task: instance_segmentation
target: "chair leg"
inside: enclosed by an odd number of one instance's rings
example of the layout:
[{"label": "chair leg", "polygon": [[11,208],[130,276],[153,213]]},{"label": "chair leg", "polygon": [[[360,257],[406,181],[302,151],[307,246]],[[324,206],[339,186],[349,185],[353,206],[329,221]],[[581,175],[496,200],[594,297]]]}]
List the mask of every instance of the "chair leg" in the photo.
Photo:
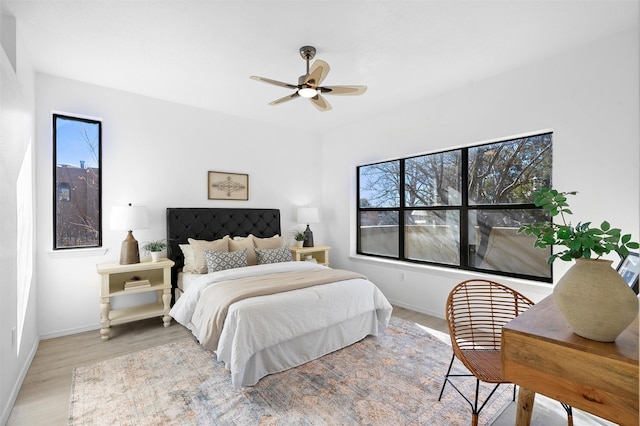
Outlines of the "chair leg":
[{"label": "chair leg", "polygon": [[478,410],[479,389],[480,385],[480,380],[476,378],[476,386],[474,404],[472,404],[472,425],[475,426],[478,424],[478,418],[480,410]]},{"label": "chair leg", "polygon": [[[476,378],[476,383],[475,400],[473,404],[468,400],[472,408],[472,414],[477,417],[481,411],[483,409],[500,385],[500,383],[496,384],[493,389],[486,398],[480,407],[478,407],[479,403],[480,380]],[[473,422],[473,416],[472,418],[472,424]],[[475,421],[477,422],[477,418]]]},{"label": "chair leg", "polygon": [[573,426],[573,421],[572,408],[571,406],[561,402],[561,404],[567,413],[567,422],[568,426]]},{"label": "chair leg", "polygon": [[441,400],[447,381],[453,364],[455,359],[455,354],[453,354],[446,374],[445,373],[445,377],[438,400],[439,401]]},{"label": "chair leg", "polygon": [[[475,377],[476,381],[475,397],[473,402],[452,382],[450,382],[451,386],[464,398],[471,407],[472,415],[472,426],[478,426],[478,418],[479,414],[498,388],[501,383],[497,383],[481,405],[480,407],[479,404],[480,380],[471,374],[451,374],[451,370],[455,359],[455,353],[452,358],[444,380],[438,400],[440,401],[444,391],[447,381],[449,381],[449,377]],[[514,388],[514,396],[515,394],[515,386]]]}]

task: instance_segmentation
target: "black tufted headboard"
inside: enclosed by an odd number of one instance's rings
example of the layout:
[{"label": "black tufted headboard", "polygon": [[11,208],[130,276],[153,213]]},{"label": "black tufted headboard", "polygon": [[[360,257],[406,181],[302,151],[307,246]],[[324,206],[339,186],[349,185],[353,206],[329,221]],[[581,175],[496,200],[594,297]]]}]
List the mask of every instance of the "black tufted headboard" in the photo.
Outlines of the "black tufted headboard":
[{"label": "black tufted headboard", "polygon": [[262,238],[272,237],[277,234],[281,234],[280,213],[279,209],[250,209],[228,208],[167,208],[167,256],[175,262],[172,272],[172,287],[176,288],[178,273],[184,265],[183,255],[178,245],[188,243],[188,238],[211,241],[228,235],[231,237],[252,235]]}]

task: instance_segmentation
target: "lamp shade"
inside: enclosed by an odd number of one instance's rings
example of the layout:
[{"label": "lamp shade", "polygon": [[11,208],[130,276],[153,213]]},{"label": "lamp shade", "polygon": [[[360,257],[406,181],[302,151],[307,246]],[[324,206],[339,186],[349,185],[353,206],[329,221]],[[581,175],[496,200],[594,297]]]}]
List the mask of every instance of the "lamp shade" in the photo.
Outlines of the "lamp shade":
[{"label": "lamp shade", "polygon": [[297,215],[297,222],[306,224],[315,223],[319,222],[319,215],[318,208],[304,207],[306,208],[299,208]]},{"label": "lamp shade", "polygon": [[129,205],[127,206],[114,206],[111,210],[111,215],[110,228],[113,230],[125,230],[129,231],[137,229],[147,229],[149,225],[147,206],[133,206]]}]

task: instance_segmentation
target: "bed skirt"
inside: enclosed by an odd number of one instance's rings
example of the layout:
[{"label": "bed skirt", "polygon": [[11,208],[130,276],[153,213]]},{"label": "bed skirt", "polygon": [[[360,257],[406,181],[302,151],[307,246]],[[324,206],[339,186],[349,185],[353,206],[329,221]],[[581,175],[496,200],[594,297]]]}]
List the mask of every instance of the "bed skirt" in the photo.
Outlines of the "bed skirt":
[{"label": "bed skirt", "polygon": [[[235,372],[235,377],[232,377],[232,381],[236,387],[243,386],[253,386],[264,376],[282,371],[298,366],[361,340],[369,335],[378,336],[378,321],[377,312],[373,310],[329,327],[312,332],[294,339],[283,342],[264,349],[254,354],[246,364],[244,371]],[[218,357],[218,361],[223,361],[227,367],[229,361]]]}]

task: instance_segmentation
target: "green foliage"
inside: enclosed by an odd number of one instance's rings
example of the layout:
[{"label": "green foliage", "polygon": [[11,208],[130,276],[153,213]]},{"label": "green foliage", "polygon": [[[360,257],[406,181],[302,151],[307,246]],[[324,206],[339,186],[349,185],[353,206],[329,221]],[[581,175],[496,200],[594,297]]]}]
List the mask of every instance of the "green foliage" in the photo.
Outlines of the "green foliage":
[{"label": "green foliage", "polygon": [[294,239],[297,241],[304,241],[306,237],[304,233],[299,231],[298,231],[294,233]]},{"label": "green foliage", "polygon": [[544,249],[554,245],[566,247],[563,251],[553,254],[547,260],[548,265],[557,259],[568,261],[579,258],[590,259],[593,254],[598,258],[603,255],[615,251],[622,259],[629,254],[629,249],[636,249],[640,247],[639,243],[631,241],[631,234],[623,234],[620,228],[612,228],[608,221],[603,221],[599,227],[591,226],[591,222],[578,223],[575,227],[566,221],[566,216],[573,214],[567,202],[567,196],[576,194],[578,192],[559,192],[552,189],[544,188],[532,194],[535,205],[540,207],[552,217],[561,217],[561,225],[552,221],[534,223],[521,226],[518,231],[536,237],[534,247]]},{"label": "green foliage", "polygon": [[156,240],[158,241],[153,241],[145,243],[143,247],[144,250],[150,252],[157,252],[161,251],[167,247],[167,245],[164,240]]}]

